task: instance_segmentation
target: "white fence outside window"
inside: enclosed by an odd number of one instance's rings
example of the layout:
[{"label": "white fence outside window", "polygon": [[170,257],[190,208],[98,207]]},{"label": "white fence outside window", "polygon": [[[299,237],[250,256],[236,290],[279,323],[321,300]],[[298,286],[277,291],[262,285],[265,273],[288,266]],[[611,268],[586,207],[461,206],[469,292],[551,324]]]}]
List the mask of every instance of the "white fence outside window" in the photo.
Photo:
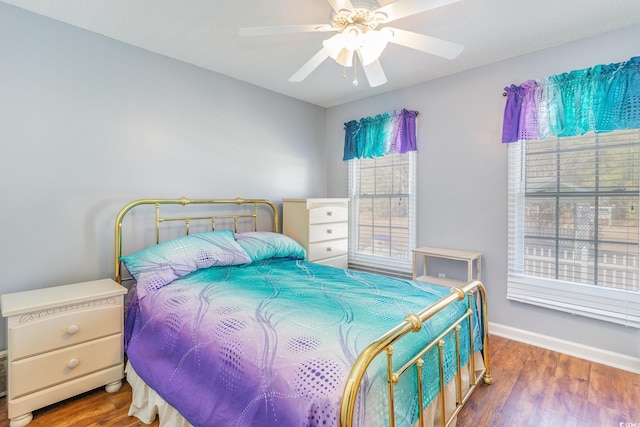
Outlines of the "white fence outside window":
[{"label": "white fence outside window", "polygon": [[[595,267],[586,247],[579,252],[565,250],[560,253],[557,260],[558,264],[558,270],[556,278],[556,258],[553,249],[530,247],[525,247],[524,265],[525,275],[586,284],[593,282]],[[597,285],[602,287],[640,292],[640,287],[638,279],[638,256],[604,253],[599,257]]]}]

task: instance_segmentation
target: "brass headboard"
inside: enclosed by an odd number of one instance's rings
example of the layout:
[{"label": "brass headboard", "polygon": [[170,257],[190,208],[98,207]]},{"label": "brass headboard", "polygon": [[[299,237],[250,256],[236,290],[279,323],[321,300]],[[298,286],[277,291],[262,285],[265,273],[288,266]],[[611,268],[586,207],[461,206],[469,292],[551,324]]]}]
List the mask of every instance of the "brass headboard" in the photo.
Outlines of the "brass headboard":
[{"label": "brass headboard", "polygon": [[[279,219],[277,207],[270,201],[263,199],[244,199],[240,198],[230,199],[190,199],[182,197],[178,199],[141,199],[131,202],[121,209],[117,216],[115,224],[115,280],[120,284],[122,280],[120,259],[122,255],[122,223],[125,216],[130,210],[138,206],[145,205],[155,205],[155,228],[156,244],[159,243],[160,235],[160,224],[164,222],[171,222],[176,221],[183,222],[185,227],[185,234],[189,235],[189,228],[192,221],[210,221],[211,225],[211,231],[215,229],[216,221],[221,219],[232,220],[234,225],[234,232],[238,232],[238,221],[243,219],[253,221],[253,231],[258,231],[258,215],[259,207],[264,206],[270,208],[273,216],[273,231],[278,233],[279,227]],[[236,205],[253,205],[253,211],[248,213],[196,216],[164,217],[160,215],[160,205],[179,205],[183,206],[196,204],[201,205],[225,205],[229,206]]]}]

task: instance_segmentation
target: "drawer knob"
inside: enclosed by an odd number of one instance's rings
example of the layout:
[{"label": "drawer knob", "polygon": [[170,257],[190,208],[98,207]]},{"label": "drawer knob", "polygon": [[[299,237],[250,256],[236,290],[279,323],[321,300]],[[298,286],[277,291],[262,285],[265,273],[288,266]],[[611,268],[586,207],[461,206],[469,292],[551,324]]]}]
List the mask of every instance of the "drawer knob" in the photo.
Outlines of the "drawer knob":
[{"label": "drawer knob", "polygon": [[75,358],[72,359],[68,361],[70,362],[67,363],[67,367],[71,369],[72,369],[78,366],[79,362],[79,360]]},{"label": "drawer knob", "polygon": [[67,334],[69,335],[73,335],[79,331],[79,326],[74,324],[74,325],[69,326],[67,330]]},{"label": "drawer knob", "polygon": [[332,234],[333,232],[333,230],[332,229],[328,229],[326,230],[327,234]]},{"label": "drawer knob", "polygon": [[327,211],[327,216],[332,216],[333,214],[333,212],[331,211]]},{"label": "drawer knob", "polygon": [[332,248],[331,247],[327,247],[326,250],[327,252],[331,252],[332,250]]}]

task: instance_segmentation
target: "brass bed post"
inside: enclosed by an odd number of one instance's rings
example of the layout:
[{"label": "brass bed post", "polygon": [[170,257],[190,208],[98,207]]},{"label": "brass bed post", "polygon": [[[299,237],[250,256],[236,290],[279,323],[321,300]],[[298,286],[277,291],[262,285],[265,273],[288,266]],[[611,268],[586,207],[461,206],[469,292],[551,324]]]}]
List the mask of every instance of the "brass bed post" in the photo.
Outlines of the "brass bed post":
[{"label": "brass bed post", "polygon": [[[438,366],[439,370],[440,394],[440,407],[441,415],[442,427],[446,427],[447,423],[446,408],[446,403],[445,401],[446,397],[446,393],[444,377],[444,358],[443,354],[444,342],[445,341],[441,340],[438,343],[438,358],[439,362]],[[422,404],[422,402],[419,403]]]},{"label": "brass bed post", "polygon": [[490,365],[490,354],[489,339],[488,316],[486,296],[486,292],[483,285],[478,287],[480,293],[481,301],[481,305],[480,309],[482,314],[483,320],[483,335],[483,348],[482,352],[485,368],[484,379],[483,379],[486,384],[492,384],[492,379]]},{"label": "brass bed post", "polygon": [[139,201],[133,201],[121,209],[118,214],[116,218],[115,225],[115,250],[114,259],[115,263],[114,268],[114,277],[116,282],[121,283],[121,268],[120,259],[122,252],[122,221],[127,212],[139,204]]},{"label": "brass bed post", "polygon": [[159,202],[154,204],[155,208],[155,219],[156,217],[155,226],[155,232],[156,244],[160,243],[159,242],[160,235],[159,234],[160,222],[161,222],[159,209],[160,211],[160,206]]},{"label": "brass bed post", "polygon": [[[476,384],[475,367],[475,357],[472,357],[468,365],[469,386],[473,386]],[[470,312],[469,321],[469,325],[470,331],[473,331],[473,292],[469,291],[467,293],[468,309]],[[469,337],[469,349],[475,349],[475,343],[474,334],[470,332]]]},{"label": "brass bed post", "polygon": [[388,401],[389,405],[390,423],[390,427],[395,427],[395,418],[394,395],[394,386],[397,382],[398,378],[394,375],[392,366],[393,364],[393,351],[394,351],[392,346],[388,346],[386,349],[387,359],[387,365],[388,387],[389,398]]},{"label": "brass bed post", "polygon": [[[455,337],[457,353],[456,361],[457,365],[456,376],[456,405],[461,405],[463,400],[462,393],[461,355],[461,345],[460,336],[461,326],[457,325],[455,329]],[[470,356],[469,354],[470,362],[473,358],[473,347],[470,347]],[[471,327],[469,335],[473,335],[473,330]]]},{"label": "brass bed post", "polygon": [[421,358],[416,361],[417,370],[418,402],[421,402],[418,406],[419,414],[419,426],[424,426],[424,409],[421,403],[424,401],[423,380],[422,375],[424,362],[425,361]]}]

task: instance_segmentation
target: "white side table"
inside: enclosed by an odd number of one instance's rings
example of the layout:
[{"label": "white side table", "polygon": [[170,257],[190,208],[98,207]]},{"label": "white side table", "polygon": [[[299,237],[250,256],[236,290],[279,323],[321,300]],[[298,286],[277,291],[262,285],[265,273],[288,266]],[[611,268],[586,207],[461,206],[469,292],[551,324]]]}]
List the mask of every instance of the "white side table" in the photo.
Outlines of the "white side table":
[{"label": "white side table", "polygon": [[[413,250],[413,279],[419,281],[431,283],[443,286],[453,286],[457,287],[462,286],[473,280],[481,280],[481,263],[482,253],[479,252],[429,247],[422,247]],[[467,271],[467,281],[454,280],[444,277],[439,277],[428,274],[428,259],[431,257],[447,259],[465,262]],[[419,258],[422,258],[422,271],[418,271]],[[476,268],[474,273],[474,262]]]},{"label": "white side table", "polygon": [[93,281],[1,295],[0,302],[3,317],[8,317],[7,400],[8,415],[11,427],[24,427],[32,420],[32,411],[103,385],[108,392],[115,392],[121,387],[123,375],[123,296],[128,290],[111,279]]}]

